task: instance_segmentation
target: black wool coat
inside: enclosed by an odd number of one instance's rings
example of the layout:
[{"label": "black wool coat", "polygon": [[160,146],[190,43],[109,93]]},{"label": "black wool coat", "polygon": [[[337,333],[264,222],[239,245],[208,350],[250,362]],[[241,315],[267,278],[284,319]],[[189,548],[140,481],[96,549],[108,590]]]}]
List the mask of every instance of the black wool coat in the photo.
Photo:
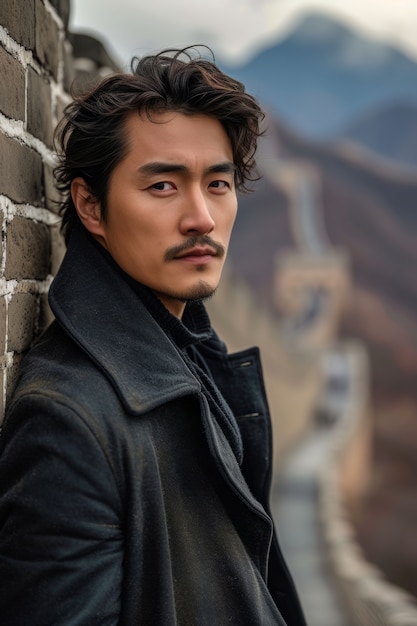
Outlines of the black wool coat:
[{"label": "black wool coat", "polygon": [[220,342],[205,347],[205,364],[235,415],[243,445],[243,462],[240,466],[223,430],[214,418],[197,376],[187,365],[180,352],[120,274],[82,231],[73,235],[60,270],[50,289],[50,302],[56,319],[22,362],[18,383],[9,405],[1,436],[0,481],[0,620],[3,626],[119,625],[128,626],[280,625],[301,626],[305,624],[293,584],[279,549],[268,506],[271,468],[271,439],[270,424],[257,348],[229,356]]}]

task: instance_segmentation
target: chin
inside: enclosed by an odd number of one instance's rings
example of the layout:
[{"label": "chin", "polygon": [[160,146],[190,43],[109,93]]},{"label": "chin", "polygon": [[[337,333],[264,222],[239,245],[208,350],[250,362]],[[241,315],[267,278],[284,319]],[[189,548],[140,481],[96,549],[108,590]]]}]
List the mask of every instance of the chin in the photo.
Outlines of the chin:
[{"label": "chin", "polygon": [[175,300],[178,300],[184,303],[196,301],[203,301],[208,299],[213,296],[217,289],[217,284],[213,285],[208,283],[204,281],[200,281],[197,285],[195,285],[187,290],[185,290],[181,293],[180,291],[176,292],[172,291],[168,294],[165,295]]}]

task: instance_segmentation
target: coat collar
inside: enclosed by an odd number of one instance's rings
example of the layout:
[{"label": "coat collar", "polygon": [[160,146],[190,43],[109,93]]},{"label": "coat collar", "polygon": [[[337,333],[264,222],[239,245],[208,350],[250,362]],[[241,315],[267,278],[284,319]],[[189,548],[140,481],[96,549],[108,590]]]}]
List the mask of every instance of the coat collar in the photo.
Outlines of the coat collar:
[{"label": "coat collar", "polygon": [[76,229],[73,233],[61,266],[50,288],[49,297],[50,306],[58,322],[71,337],[95,362],[111,381],[129,410],[136,413],[142,413],[177,397],[199,391],[201,386],[179,354],[178,350],[116,268],[97,247],[84,229]]}]

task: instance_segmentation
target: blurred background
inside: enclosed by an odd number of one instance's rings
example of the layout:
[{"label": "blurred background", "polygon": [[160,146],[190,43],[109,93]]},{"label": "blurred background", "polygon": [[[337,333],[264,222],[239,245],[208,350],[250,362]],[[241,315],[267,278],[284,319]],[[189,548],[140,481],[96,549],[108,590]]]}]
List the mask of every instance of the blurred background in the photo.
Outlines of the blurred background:
[{"label": "blurred background", "polygon": [[[416,613],[408,614],[406,608],[387,610],[391,591],[396,605],[395,590],[404,590],[411,605],[417,592],[417,207],[417,4],[414,0],[351,0],[347,3],[330,0],[213,0],[209,2],[156,0],[145,4],[127,0],[104,4],[99,0],[72,0],[70,21],[79,76],[88,76],[92,59],[100,73],[129,68],[130,57],[169,47],[205,44],[211,47],[221,68],[244,83],[267,110],[266,131],[259,147],[258,165],[263,178],[253,186],[255,193],[242,195],[224,280],[216,298],[209,304],[213,322],[233,350],[254,342],[262,348],[268,391],[274,416],[275,463],[274,504],[278,530],[311,625],[366,624],[417,624]],[[370,576],[394,584],[377,592],[368,585]],[[360,609],[352,595],[358,579],[365,601]],[[367,562],[376,565],[377,571],[366,569]],[[323,600],[329,586],[332,597]]]}]

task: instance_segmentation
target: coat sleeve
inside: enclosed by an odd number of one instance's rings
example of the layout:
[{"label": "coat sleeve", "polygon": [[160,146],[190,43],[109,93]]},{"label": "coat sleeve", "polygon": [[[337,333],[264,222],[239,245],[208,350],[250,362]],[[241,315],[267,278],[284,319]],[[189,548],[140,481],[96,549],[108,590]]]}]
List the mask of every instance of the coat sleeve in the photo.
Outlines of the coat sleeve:
[{"label": "coat sleeve", "polygon": [[5,423],[0,461],[0,618],[3,626],[22,624],[53,626],[76,624],[117,625],[119,618],[122,575],[123,538],[121,526],[122,510],[120,495],[105,446],[77,413],[64,404],[34,394],[20,400]]}]

